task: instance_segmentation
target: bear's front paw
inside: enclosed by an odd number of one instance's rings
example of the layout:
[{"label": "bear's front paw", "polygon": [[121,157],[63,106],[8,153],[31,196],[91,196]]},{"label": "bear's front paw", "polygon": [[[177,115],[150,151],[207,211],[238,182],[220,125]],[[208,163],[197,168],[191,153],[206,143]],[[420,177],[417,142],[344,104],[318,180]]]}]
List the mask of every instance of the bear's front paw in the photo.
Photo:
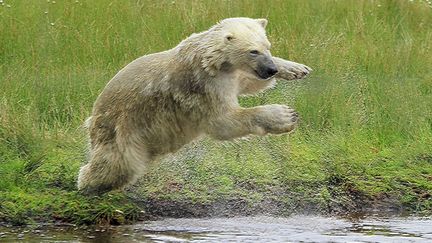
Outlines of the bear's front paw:
[{"label": "bear's front paw", "polygon": [[279,69],[279,73],[278,71],[277,77],[280,78],[287,80],[301,79],[306,77],[312,70],[311,68],[303,64],[298,63],[289,61],[284,61],[283,64],[278,67]]},{"label": "bear's front paw", "polygon": [[296,126],[298,119],[298,114],[294,110],[287,106],[283,105],[268,105],[259,107],[259,114],[257,114],[255,122],[258,127],[263,130],[262,135],[269,133],[276,134],[286,133],[292,131]]}]

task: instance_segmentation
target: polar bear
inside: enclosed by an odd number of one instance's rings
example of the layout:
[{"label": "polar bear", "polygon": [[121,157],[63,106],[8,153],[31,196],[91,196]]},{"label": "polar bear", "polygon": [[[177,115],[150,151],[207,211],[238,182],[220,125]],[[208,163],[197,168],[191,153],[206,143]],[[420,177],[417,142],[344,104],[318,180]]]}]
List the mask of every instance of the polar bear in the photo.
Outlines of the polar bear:
[{"label": "polar bear", "polygon": [[143,56],[133,61],[117,73],[106,86],[95,102],[91,117],[86,120],[90,140],[89,151],[90,161],[80,169],[78,180],[78,189],[85,194],[99,194],[123,187],[135,181],[144,171],[147,165],[162,155],[173,152],[200,136],[205,134],[220,140],[228,140],[249,135],[281,134],[290,132],[295,128],[298,118],[297,113],[290,107],[283,105],[266,105],[243,109],[239,104],[237,96],[256,93],[274,85],[276,78],[288,80],[303,78],[312,70],[308,66],[271,56],[270,45],[265,32],[267,19],[230,18],[221,21],[206,31],[192,35],[170,50]]}]

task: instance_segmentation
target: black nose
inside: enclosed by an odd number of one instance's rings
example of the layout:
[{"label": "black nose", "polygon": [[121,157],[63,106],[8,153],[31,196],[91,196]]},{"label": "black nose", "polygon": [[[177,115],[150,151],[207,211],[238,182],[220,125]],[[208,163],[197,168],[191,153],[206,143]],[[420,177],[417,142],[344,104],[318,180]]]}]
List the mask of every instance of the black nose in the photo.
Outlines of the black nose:
[{"label": "black nose", "polygon": [[267,73],[269,77],[274,76],[278,71],[276,67],[270,67],[267,69]]}]

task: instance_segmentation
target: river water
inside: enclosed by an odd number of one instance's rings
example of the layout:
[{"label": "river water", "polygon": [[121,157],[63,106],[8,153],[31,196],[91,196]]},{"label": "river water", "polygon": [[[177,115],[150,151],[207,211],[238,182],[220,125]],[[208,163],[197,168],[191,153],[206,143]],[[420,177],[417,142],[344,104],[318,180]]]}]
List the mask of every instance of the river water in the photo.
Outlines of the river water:
[{"label": "river water", "polygon": [[355,217],[346,218],[297,215],[287,218],[282,218],[262,216],[258,217],[213,218],[195,219],[166,219],[155,221],[149,221],[137,224],[125,226],[93,227],[86,228],[69,226],[37,226],[21,228],[13,227],[0,227],[0,242],[117,242],[432,242],[432,218],[406,217],[375,217],[371,216],[359,218]]}]

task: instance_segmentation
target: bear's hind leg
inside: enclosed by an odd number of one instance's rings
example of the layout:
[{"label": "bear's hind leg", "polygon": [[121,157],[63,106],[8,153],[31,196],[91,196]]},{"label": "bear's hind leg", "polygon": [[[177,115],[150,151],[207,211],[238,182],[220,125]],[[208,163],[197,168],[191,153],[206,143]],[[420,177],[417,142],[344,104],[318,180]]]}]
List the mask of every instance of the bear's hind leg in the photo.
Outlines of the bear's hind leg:
[{"label": "bear's hind leg", "polygon": [[122,188],[129,184],[133,183],[140,174],[145,162],[145,157],[138,161],[131,159],[128,153],[132,151],[125,151],[125,153],[121,153],[116,144],[105,144],[99,146],[92,151],[90,157],[90,162],[82,167],[80,170],[78,178],[78,187],[79,191],[90,196],[92,194],[99,195],[112,190]]}]

